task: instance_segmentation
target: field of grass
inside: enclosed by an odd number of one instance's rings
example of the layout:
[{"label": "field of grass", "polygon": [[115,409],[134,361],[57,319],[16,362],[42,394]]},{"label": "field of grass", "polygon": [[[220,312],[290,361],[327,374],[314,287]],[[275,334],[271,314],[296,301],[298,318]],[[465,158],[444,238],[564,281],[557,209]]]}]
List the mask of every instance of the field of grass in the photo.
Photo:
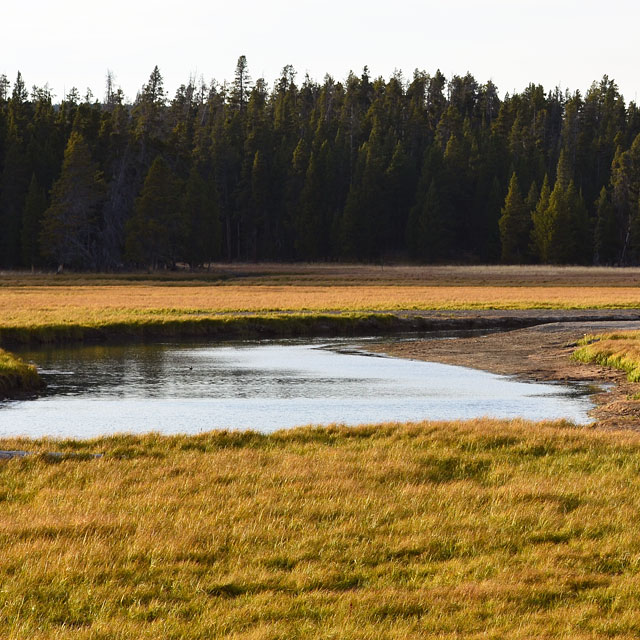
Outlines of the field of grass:
[{"label": "field of grass", "polygon": [[573,358],[581,362],[598,364],[626,371],[628,379],[632,382],[640,382],[640,331],[624,331],[622,332],[608,333],[595,336],[585,336],[579,343],[579,347],[573,354]]},{"label": "field of grass", "polygon": [[41,389],[43,384],[34,365],[28,364],[13,354],[0,349],[0,399],[9,395],[34,391]]},{"label": "field of grass", "polygon": [[0,542],[0,627],[2,638],[153,638],[316,639],[507,638],[636,638],[640,632],[640,541],[636,533],[640,504],[640,433],[599,431],[560,423],[538,424],[479,420],[465,423],[431,423],[295,430],[271,435],[219,432],[190,437],[118,436],[90,442],[1,441],[0,448],[83,453],[104,451],[103,459],[70,458],[59,460],[40,455],[0,463]]},{"label": "field of grass", "polygon": [[125,274],[112,276],[98,275],[54,275],[4,274],[0,279],[0,337],[37,334],[46,340],[47,333],[83,337],[91,329],[135,332],[154,327],[203,326],[207,323],[229,324],[229,318],[243,316],[267,318],[271,325],[293,323],[296,318],[327,314],[384,314],[405,310],[638,308],[640,304],[640,270],[532,267],[367,267],[332,265],[236,265],[218,267],[210,273]]}]

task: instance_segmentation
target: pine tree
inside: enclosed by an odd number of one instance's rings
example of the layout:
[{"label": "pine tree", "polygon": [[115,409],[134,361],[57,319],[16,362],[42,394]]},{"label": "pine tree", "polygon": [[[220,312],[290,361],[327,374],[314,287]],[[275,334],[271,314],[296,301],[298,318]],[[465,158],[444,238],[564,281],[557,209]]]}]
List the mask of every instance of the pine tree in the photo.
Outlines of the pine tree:
[{"label": "pine tree", "polygon": [[179,199],[180,195],[178,182],[170,167],[162,157],[158,156],[153,162],[145,179],[140,195],[136,201],[133,216],[126,225],[125,254],[128,260],[139,265],[145,265],[153,269],[163,266],[173,267],[179,256],[180,249],[183,245],[185,233],[183,219],[180,213]]},{"label": "pine tree", "polygon": [[515,171],[512,175],[499,222],[502,252],[502,261],[508,263],[520,263],[525,262],[528,256],[528,248],[531,229],[531,213],[528,206],[523,200]]},{"label": "pine tree", "polygon": [[[606,77],[594,83],[584,98],[578,93],[548,92],[534,84],[501,100],[494,84],[479,85],[472,76],[453,76],[449,83],[443,75],[416,71],[409,85],[398,71],[389,79],[372,79],[366,67],[360,77],[350,73],[344,84],[328,76],[319,84],[308,77],[297,87],[293,67],[285,66],[271,93],[262,78],[251,84],[245,56],[240,57],[231,83],[184,82],[168,104],[160,72],[156,66],[132,105],[125,104],[109,72],[103,105],[72,88],[57,106],[47,85],[29,91],[20,73],[12,85],[0,75],[0,267],[28,266],[37,259],[33,239],[41,235],[43,248],[61,250],[61,238],[44,240],[46,225],[53,234],[53,219],[38,221],[42,202],[35,193],[49,193],[55,180],[62,177],[65,147],[75,133],[86,143],[94,172],[103,171],[108,185],[105,205],[98,203],[87,215],[85,241],[69,240],[70,264],[78,268],[123,268],[127,220],[130,252],[143,264],[170,265],[182,258],[195,265],[206,263],[218,248],[205,248],[211,235],[205,228],[224,222],[219,231],[226,259],[402,259],[408,255],[417,260],[498,261],[504,248],[504,260],[567,263],[595,260],[620,264],[640,262],[640,109],[633,103],[625,104],[614,82]],[[174,184],[167,199],[179,198],[172,215],[144,217],[158,235],[150,255],[143,232],[136,233],[135,201],[157,155],[165,159]],[[531,186],[524,204],[531,213],[531,244],[527,248],[509,207],[500,226],[507,188],[514,171],[522,187],[540,183],[545,174],[552,176],[540,194]],[[104,180],[93,179],[96,194],[104,188]]]},{"label": "pine tree", "polygon": [[137,97],[133,111],[135,135],[140,144],[140,151],[143,161],[147,153],[152,153],[164,139],[166,134],[163,118],[166,101],[166,96],[164,88],[164,80],[156,64],[148,80]]},{"label": "pine tree", "polygon": [[406,229],[406,245],[410,256],[422,262],[435,262],[450,256],[454,252],[450,202],[446,189],[447,185],[443,156],[437,141],[425,151],[420,178],[413,206],[410,211]]},{"label": "pine tree", "polygon": [[445,211],[439,196],[436,181],[432,180],[424,197],[411,210],[407,227],[407,236],[406,241],[411,256],[421,262],[430,263],[437,262],[445,256],[449,246]]},{"label": "pine tree", "polygon": [[244,111],[247,104],[250,93],[250,87],[251,79],[249,73],[247,60],[245,55],[241,55],[238,59],[236,67],[233,88],[231,95],[231,102],[240,112]]},{"label": "pine tree", "polygon": [[96,269],[99,265],[99,237],[101,209],[104,201],[106,185],[98,165],[92,158],[89,147],[80,133],[72,132],[65,150],[61,175],[54,184],[51,193],[51,204],[44,213],[40,240],[42,253],[60,265],[82,268]]},{"label": "pine tree", "polygon": [[[269,222],[271,190],[268,169],[262,152],[256,151],[254,155],[251,171],[250,201],[249,205],[252,236],[250,240],[250,249],[251,257],[254,261],[261,257],[265,257],[265,254],[273,244],[269,239],[270,227]],[[268,255],[271,259],[274,255]]]},{"label": "pine tree", "polygon": [[593,251],[593,231],[584,200],[581,192],[577,188],[573,179],[569,185],[566,195],[568,209],[569,213],[566,227],[569,231],[568,236],[566,261],[573,264],[588,264],[592,263]]},{"label": "pine tree", "polygon": [[586,263],[591,261],[591,251],[590,234],[588,214],[581,194],[578,190],[572,177],[567,154],[563,148],[558,161],[555,184],[549,198],[549,202],[546,212],[546,220],[548,235],[548,241],[545,260],[555,264],[578,263]]},{"label": "pine tree", "polygon": [[536,208],[540,196],[535,179],[531,184],[528,193],[527,197],[525,201],[527,207],[532,216]]},{"label": "pine tree", "polygon": [[606,187],[602,187],[600,194],[596,203],[596,221],[594,243],[594,260],[596,264],[603,264],[607,265],[615,264],[619,258],[620,249],[619,242],[620,241],[619,232],[616,222],[615,210],[610,200]]},{"label": "pine tree", "polygon": [[640,226],[639,222],[640,200],[640,134],[638,134],[629,149],[623,152],[619,147],[612,162],[611,176],[612,200],[615,210],[617,223],[622,233],[622,240],[621,259],[622,264],[640,258]]},{"label": "pine tree", "polygon": [[551,192],[548,175],[545,175],[537,206],[532,214],[532,226],[530,246],[533,254],[540,262],[545,263],[549,262],[549,257],[551,237],[551,229],[552,223],[549,210],[549,203]]},{"label": "pine tree", "polygon": [[328,180],[329,143],[325,141],[318,151],[312,152],[309,160],[299,203],[299,212],[296,218],[296,236],[295,245],[297,258],[304,260],[316,260],[329,255],[331,222],[328,217],[327,204],[327,198],[330,187]]},{"label": "pine tree", "polygon": [[41,263],[41,254],[38,240],[41,230],[43,215],[47,207],[47,198],[44,189],[41,188],[35,175],[33,173],[30,183],[26,198],[24,209],[21,242],[22,260],[23,264],[33,267]]},{"label": "pine tree", "polygon": [[385,253],[402,251],[405,243],[405,232],[411,207],[415,196],[417,178],[415,167],[402,142],[398,140],[390,162],[385,172],[386,196],[384,215],[384,249]]},{"label": "pine tree", "polygon": [[23,209],[31,175],[33,171],[28,151],[30,139],[30,125],[33,117],[32,106],[28,101],[28,93],[22,75],[18,72],[6,110],[8,125],[7,136],[4,146],[4,152],[0,161],[3,167],[0,183],[0,264],[7,267],[18,267],[21,261],[20,246]]},{"label": "pine tree", "polygon": [[181,214],[185,232],[185,237],[183,251],[184,258],[191,267],[199,266],[220,258],[221,244],[221,226],[218,213],[217,200],[213,184],[204,180],[195,164],[191,170],[187,181],[184,195],[181,201],[182,209]]}]

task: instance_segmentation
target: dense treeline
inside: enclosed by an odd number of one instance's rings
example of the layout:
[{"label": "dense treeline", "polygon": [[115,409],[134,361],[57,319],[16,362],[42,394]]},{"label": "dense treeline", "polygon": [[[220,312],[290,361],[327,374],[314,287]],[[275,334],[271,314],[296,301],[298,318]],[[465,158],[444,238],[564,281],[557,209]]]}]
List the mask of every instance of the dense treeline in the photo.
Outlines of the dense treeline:
[{"label": "dense treeline", "polygon": [[307,78],[298,84],[293,67],[287,66],[270,90],[263,79],[251,83],[245,57],[240,57],[232,83],[183,84],[171,100],[166,96],[160,72],[156,67],[132,104],[127,104],[108,73],[105,99],[101,102],[72,90],[57,104],[47,87],[28,90],[20,74],[13,84],[0,75],[0,266],[11,268],[56,265],[85,269],[118,269],[126,266],[169,267],[181,262],[197,267],[213,260],[387,260],[628,264],[640,261],[640,112],[633,102],[626,105],[614,82],[605,76],[584,94],[554,91],[532,84],[522,93],[500,97],[492,81],[481,86],[470,74],[449,78],[417,71],[409,82],[398,73],[388,80],[352,74],[342,83],[327,75],[321,85]]}]

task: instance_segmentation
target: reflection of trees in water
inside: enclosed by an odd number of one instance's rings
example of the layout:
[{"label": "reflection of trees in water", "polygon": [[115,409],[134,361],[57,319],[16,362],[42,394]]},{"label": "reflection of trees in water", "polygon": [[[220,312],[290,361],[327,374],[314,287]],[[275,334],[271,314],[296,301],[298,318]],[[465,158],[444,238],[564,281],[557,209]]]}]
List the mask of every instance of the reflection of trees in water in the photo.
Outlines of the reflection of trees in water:
[{"label": "reflection of trees in water", "polygon": [[25,358],[36,363],[49,384],[49,393],[77,393],[107,389],[110,395],[123,397],[134,388],[141,390],[148,385],[155,386],[163,377],[166,366],[166,347],[157,345],[140,345],[130,346],[108,345],[86,345],[75,347],[58,347],[23,353]]}]

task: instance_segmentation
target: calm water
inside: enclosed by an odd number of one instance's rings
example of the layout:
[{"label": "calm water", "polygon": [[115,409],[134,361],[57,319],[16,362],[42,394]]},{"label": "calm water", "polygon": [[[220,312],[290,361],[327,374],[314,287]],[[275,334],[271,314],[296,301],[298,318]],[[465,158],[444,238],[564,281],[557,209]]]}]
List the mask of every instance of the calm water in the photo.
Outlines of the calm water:
[{"label": "calm water", "polygon": [[23,353],[24,357],[37,363],[48,384],[47,395],[38,399],[0,403],[0,435],[56,436],[85,438],[116,432],[195,433],[216,428],[253,429],[264,432],[300,425],[339,422],[353,425],[370,422],[433,419],[460,419],[484,416],[541,419],[567,418],[579,423],[589,422],[587,411],[593,406],[587,396],[574,387],[528,383],[461,367],[381,357],[355,352],[347,340],[316,342],[281,342],[226,344],[180,344],[82,347]]}]

